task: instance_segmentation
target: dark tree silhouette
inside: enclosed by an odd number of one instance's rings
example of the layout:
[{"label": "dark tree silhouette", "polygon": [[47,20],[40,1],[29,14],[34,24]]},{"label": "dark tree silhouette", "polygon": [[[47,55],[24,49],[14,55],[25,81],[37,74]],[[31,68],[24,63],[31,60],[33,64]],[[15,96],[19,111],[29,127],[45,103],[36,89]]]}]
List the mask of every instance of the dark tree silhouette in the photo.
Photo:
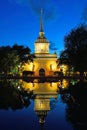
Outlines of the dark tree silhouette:
[{"label": "dark tree silhouette", "polygon": [[18,72],[18,66],[21,64],[19,63],[24,64],[26,62],[33,61],[34,55],[29,53],[31,52],[30,48],[22,46],[23,45],[18,45],[16,44],[11,47],[9,46],[2,47],[4,46],[0,47],[0,72],[4,74],[7,74],[12,72],[13,73],[17,74]]},{"label": "dark tree silhouette", "polygon": [[0,109],[7,109],[11,108],[13,110],[21,109],[25,107],[28,107],[30,104],[31,103],[30,100],[32,93],[26,93],[28,92],[23,89],[20,91],[17,87],[18,83],[17,82],[15,83],[12,81],[3,80],[1,81],[0,82]]},{"label": "dark tree silhouette", "polygon": [[76,28],[75,28],[72,30],[71,31],[68,35],[65,36],[64,41],[65,48],[63,52],[61,53],[60,58],[61,59],[60,62],[62,59],[62,62],[66,63],[74,67],[75,71],[79,71],[81,75],[86,71],[87,71],[87,26],[85,25],[81,25],[79,26]]},{"label": "dark tree silhouette", "polygon": [[74,85],[70,84],[69,87],[64,90],[62,90],[61,95],[61,100],[68,105],[66,105],[66,120],[71,123],[74,128],[75,129],[84,130],[82,129],[87,129],[87,102],[86,104],[87,100],[87,95],[86,97],[87,93],[87,82],[79,81],[81,82],[78,82]]},{"label": "dark tree silhouette", "polygon": [[20,45],[14,44],[16,45],[13,45],[12,49],[16,51],[17,51],[17,55],[19,56],[20,60],[20,62],[27,62],[28,60],[33,61],[33,59],[34,55],[30,54],[31,51],[29,47],[25,47],[22,45],[18,46]]}]

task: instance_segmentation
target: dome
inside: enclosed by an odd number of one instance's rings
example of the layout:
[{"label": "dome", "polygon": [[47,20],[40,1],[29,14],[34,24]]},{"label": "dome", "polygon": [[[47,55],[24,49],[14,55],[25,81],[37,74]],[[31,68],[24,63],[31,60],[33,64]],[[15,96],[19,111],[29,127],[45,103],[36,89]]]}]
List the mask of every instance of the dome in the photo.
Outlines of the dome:
[{"label": "dome", "polygon": [[[40,35],[35,42],[36,43],[49,43],[45,36],[44,35]],[[41,32],[40,31],[40,33],[41,33]]]}]

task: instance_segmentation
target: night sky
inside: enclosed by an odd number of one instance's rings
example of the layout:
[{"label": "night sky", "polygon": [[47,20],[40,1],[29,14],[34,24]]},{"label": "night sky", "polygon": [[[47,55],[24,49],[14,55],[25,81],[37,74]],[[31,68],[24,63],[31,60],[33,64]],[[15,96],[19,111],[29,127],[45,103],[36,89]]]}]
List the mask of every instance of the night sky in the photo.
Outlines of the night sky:
[{"label": "night sky", "polygon": [[51,52],[54,52],[55,48],[58,54],[64,49],[64,36],[69,33],[70,30],[84,22],[86,23],[87,21],[87,0],[0,0],[0,46],[4,46],[9,45],[11,46],[16,43],[19,45],[21,45],[28,46],[32,51],[31,53],[35,52],[34,51],[34,43],[37,38],[39,34],[40,26],[40,8],[43,8],[43,23],[45,35],[47,39],[51,42]]}]

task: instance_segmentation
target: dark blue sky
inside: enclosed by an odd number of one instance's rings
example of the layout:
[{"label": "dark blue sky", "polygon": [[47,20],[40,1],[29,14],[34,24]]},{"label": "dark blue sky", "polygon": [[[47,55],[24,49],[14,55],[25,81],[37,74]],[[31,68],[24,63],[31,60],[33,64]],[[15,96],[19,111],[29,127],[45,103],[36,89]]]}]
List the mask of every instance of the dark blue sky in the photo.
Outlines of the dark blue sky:
[{"label": "dark blue sky", "polygon": [[[64,41],[63,43],[64,37],[72,28],[73,28],[77,26],[83,22],[83,21],[86,22],[87,18],[87,9],[85,9],[87,5],[87,0],[0,0],[0,46],[4,45],[14,45],[12,44],[17,43],[20,45],[29,46],[33,53],[34,51],[34,42],[38,36],[39,35],[40,25],[39,11],[42,6],[43,10],[43,16],[44,30],[46,38],[53,43],[56,48],[58,53],[63,50],[64,46]],[[84,15],[82,14],[85,13]]]}]

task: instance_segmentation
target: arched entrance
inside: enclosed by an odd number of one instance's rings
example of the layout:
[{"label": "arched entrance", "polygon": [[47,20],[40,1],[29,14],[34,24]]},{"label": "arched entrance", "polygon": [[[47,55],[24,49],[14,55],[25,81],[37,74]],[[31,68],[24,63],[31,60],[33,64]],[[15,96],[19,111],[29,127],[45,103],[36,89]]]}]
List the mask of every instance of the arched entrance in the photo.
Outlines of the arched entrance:
[{"label": "arched entrance", "polygon": [[39,76],[45,76],[45,71],[42,67],[39,71]]}]

